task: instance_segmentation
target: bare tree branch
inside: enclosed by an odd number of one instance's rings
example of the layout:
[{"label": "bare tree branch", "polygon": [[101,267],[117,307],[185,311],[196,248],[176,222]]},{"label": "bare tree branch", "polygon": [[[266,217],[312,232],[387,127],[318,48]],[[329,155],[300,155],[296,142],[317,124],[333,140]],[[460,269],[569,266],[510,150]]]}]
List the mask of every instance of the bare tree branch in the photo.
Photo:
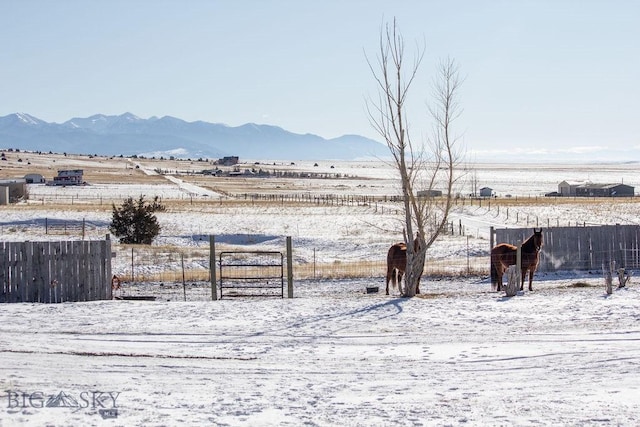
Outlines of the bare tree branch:
[{"label": "bare tree branch", "polygon": [[[461,114],[457,96],[461,83],[458,74],[458,66],[453,60],[448,59],[440,63],[433,90],[434,105],[429,109],[434,125],[433,137],[427,143],[427,148],[414,147],[406,117],[406,102],[425,54],[424,48],[417,49],[412,66],[407,69],[405,65],[405,46],[395,19],[380,30],[379,50],[375,67],[367,57],[367,62],[378,87],[378,103],[366,103],[371,125],[385,141],[393,159],[393,163],[399,174],[404,212],[403,233],[407,249],[407,260],[403,296],[413,296],[418,292],[427,250],[446,227],[453,197],[457,171],[462,157],[458,147],[458,139],[452,135],[451,125]],[[443,198],[436,198],[433,193],[436,187],[444,183]]]}]

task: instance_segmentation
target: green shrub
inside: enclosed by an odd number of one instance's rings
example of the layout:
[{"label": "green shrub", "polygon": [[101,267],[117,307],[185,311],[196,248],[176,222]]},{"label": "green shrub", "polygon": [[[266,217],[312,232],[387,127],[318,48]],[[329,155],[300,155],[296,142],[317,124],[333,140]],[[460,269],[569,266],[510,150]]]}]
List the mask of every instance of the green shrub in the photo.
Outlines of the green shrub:
[{"label": "green shrub", "polygon": [[159,202],[157,195],[152,202],[146,202],[143,195],[135,202],[131,196],[124,201],[121,207],[112,206],[113,211],[112,220],[109,229],[115,236],[119,238],[120,243],[129,244],[151,244],[154,238],[159,235],[161,228],[154,213],[157,211],[164,211],[165,207]]}]

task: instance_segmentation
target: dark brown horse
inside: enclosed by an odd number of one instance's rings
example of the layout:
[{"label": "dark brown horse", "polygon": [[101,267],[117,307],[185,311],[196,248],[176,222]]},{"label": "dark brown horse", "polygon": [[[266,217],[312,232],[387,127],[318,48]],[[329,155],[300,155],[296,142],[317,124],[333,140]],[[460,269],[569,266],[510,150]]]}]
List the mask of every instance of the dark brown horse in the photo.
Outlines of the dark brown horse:
[{"label": "dark brown horse", "polygon": [[[406,269],[407,259],[407,248],[405,242],[399,242],[391,246],[388,252],[387,259],[386,290],[386,295],[389,295],[389,283],[391,280],[393,288],[399,287]],[[417,252],[420,247],[419,240],[417,236],[414,242],[414,251]],[[416,288],[416,294],[420,293],[419,287],[420,277],[418,277]]]},{"label": "dark brown horse", "polygon": [[[529,291],[532,291],[532,286],[533,276],[539,261],[539,254],[543,244],[543,240],[542,229],[534,229],[533,235],[523,242],[521,246],[521,285],[520,290],[523,290],[526,273],[529,272]],[[497,286],[499,292],[502,288],[502,283],[503,275],[510,265],[515,265],[517,261],[517,247],[506,243],[502,243],[495,246],[491,251],[491,276],[492,284]]]}]

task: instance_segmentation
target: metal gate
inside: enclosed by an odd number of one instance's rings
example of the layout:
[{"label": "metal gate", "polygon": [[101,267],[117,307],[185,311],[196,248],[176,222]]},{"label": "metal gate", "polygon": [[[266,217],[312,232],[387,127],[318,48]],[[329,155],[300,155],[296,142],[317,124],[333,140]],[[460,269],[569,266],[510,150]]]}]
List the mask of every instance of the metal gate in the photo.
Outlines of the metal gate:
[{"label": "metal gate", "polygon": [[220,297],[227,296],[278,296],[284,299],[284,257],[281,252],[271,251],[224,251],[219,254],[219,277]]}]

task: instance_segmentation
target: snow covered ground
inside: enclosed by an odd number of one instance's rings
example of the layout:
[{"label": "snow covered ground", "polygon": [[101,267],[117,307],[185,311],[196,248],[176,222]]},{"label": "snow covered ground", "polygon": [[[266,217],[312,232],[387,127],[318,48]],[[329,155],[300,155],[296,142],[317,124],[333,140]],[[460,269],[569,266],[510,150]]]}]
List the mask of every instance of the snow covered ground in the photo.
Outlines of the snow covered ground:
[{"label": "snow covered ground", "polygon": [[[296,284],[295,299],[225,299],[215,302],[108,301],[51,305],[35,304],[8,304],[1,308],[2,397],[1,425],[121,425],[125,426],[202,425],[638,425],[640,409],[640,294],[635,284],[607,296],[600,279],[583,288],[570,285],[586,281],[578,276],[538,282],[536,290],[510,298],[489,291],[489,283],[464,280],[430,281],[424,298],[405,299],[363,292],[368,281],[307,281]],[[62,395],[64,399],[52,400],[54,407],[46,407],[48,398]]]},{"label": "snow covered ground", "polygon": [[[566,273],[537,276],[533,288],[509,299],[491,290],[488,278],[425,278],[422,297],[407,299],[364,292],[367,286],[382,286],[382,278],[343,280],[300,280],[295,283],[294,298],[238,298],[209,301],[210,289],[203,285],[190,285],[188,302],[181,299],[180,288],[143,283],[128,292],[159,295],[156,301],[108,301],[55,304],[5,304],[0,311],[0,425],[111,425],[115,426],[228,425],[634,425],[640,424],[640,297],[635,276],[629,285],[606,295],[602,274]],[[158,214],[164,231],[157,245],[200,245],[194,236],[214,234],[229,244],[239,244],[238,235],[264,236],[250,244],[263,249],[281,244],[281,235],[293,235],[295,256],[303,261],[319,256],[329,263],[343,255],[335,248],[347,248],[350,261],[386,253],[389,243],[401,238],[396,215],[372,206],[350,207],[315,206],[297,210],[268,207],[218,209],[213,205]],[[454,219],[475,230],[473,238],[445,237],[432,248],[428,257],[446,259],[469,251],[482,257],[489,250],[485,234],[489,226],[524,226],[513,219],[518,208],[538,218],[542,225],[573,221],[593,223],[637,223],[640,213],[636,200],[626,200],[614,210],[577,203],[571,206],[549,204],[514,208],[510,214],[485,206],[457,206]],[[494,167],[487,174],[498,192],[526,196],[556,189],[558,181],[584,178],[637,185],[637,174],[630,164],[551,169],[534,177],[530,172]],[[111,217],[107,209],[57,209],[34,205],[2,209],[1,240],[61,238],[41,233],[42,218],[84,219],[104,227]],[[143,187],[146,195],[179,195],[211,189],[194,187],[182,177],[173,177],[159,187]],[[139,195],[141,186],[98,185],[85,187],[93,193]],[[114,270],[126,271],[127,258],[115,257]],[[39,191],[84,191],[38,187],[30,192],[36,198]]]}]

